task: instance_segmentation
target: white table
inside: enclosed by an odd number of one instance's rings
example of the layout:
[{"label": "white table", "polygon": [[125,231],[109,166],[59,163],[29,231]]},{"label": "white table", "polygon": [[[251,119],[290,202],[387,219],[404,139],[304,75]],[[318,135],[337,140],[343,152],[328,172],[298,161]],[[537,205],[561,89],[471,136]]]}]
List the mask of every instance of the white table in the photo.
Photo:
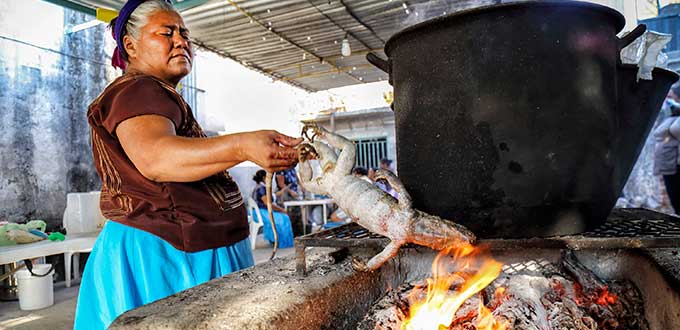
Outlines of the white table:
[{"label": "white table", "polygon": [[303,200],[287,201],[283,203],[286,210],[290,207],[297,206],[301,207],[301,213],[303,225],[303,235],[307,234],[306,233],[307,215],[306,206],[316,206],[321,205],[323,208],[323,223],[326,224],[327,222],[327,206],[334,203],[333,199],[316,199],[314,200]]},{"label": "white table", "polygon": [[[79,253],[90,252],[98,236],[99,232],[67,235],[65,241],[53,241],[45,240],[33,243],[25,244],[19,244],[11,246],[4,246],[0,247],[0,265],[18,262],[27,259],[32,259],[64,253],[65,265],[65,281],[66,287],[70,287],[71,283],[71,272],[72,258],[74,255],[79,256]],[[79,263],[76,261],[73,265],[74,279],[78,279],[80,275],[79,268]]]}]

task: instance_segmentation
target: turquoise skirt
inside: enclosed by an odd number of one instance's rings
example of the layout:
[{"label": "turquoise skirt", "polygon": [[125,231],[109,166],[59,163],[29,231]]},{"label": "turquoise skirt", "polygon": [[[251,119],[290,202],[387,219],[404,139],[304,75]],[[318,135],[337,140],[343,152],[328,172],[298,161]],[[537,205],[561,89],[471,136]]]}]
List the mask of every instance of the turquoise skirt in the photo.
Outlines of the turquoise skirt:
[{"label": "turquoise skirt", "polygon": [[[284,213],[273,211],[274,221],[277,230],[278,248],[289,248],[294,246],[294,237],[289,216]],[[269,218],[267,209],[258,208],[263,220],[263,235],[264,239],[273,244],[274,242],[274,236]]]},{"label": "turquoise skirt", "polygon": [[94,330],[105,329],[120,315],[127,311],[163,298],[213,279],[254,265],[252,253],[248,238],[230,246],[190,253],[179,250],[157,236],[141,230],[112,221],[108,221],[100,234],[86,263],[81,282],[75,317],[74,330]]}]

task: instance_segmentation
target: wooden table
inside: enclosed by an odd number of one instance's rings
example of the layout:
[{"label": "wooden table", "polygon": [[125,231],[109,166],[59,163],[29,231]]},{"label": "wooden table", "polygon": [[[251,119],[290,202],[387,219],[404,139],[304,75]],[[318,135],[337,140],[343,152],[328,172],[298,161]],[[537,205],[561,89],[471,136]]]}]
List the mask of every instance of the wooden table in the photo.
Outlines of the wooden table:
[{"label": "wooden table", "polygon": [[303,225],[303,235],[306,235],[307,214],[306,207],[309,206],[316,206],[321,205],[323,208],[323,223],[326,224],[327,222],[327,205],[334,204],[333,199],[316,199],[312,200],[303,200],[287,201],[283,203],[286,210],[290,207],[297,206],[301,207],[301,213]]}]

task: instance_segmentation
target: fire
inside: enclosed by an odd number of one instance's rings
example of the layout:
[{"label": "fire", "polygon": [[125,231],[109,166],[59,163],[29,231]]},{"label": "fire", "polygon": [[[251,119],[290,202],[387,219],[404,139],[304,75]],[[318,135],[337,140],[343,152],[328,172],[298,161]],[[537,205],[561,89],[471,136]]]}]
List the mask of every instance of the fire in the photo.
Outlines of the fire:
[{"label": "fire", "polygon": [[579,284],[575,282],[574,288],[577,293],[577,297],[574,298],[575,302],[580,306],[583,306],[584,304],[595,303],[601,306],[605,306],[615,304],[619,297],[615,294],[610,292],[608,286],[604,286],[596,289],[596,294],[591,295],[589,296],[584,293],[583,287]]},{"label": "fire", "polygon": [[618,298],[616,294],[613,294],[608,291],[608,287],[605,286],[602,290],[599,290],[599,292],[597,300],[597,304],[604,306],[604,305],[608,305],[616,303],[617,298]]},{"label": "fire", "polygon": [[[482,250],[471,245],[447,249],[438,254],[433,263],[432,268],[433,278],[428,279],[426,299],[420,299],[410,295],[411,305],[409,316],[402,325],[401,330],[433,330],[448,329],[454,320],[456,313],[466,300],[482,290],[497,278],[501,271],[502,264],[482,254]],[[507,328],[506,323],[496,321],[491,312],[480,300],[475,318],[477,330],[503,330]],[[500,288],[495,293],[495,297],[500,297],[505,290]],[[456,287],[456,291],[450,291],[451,287]],[[456,282],[463,280],[462,284]],[[475,271],[471,276],[468,274]]]}]

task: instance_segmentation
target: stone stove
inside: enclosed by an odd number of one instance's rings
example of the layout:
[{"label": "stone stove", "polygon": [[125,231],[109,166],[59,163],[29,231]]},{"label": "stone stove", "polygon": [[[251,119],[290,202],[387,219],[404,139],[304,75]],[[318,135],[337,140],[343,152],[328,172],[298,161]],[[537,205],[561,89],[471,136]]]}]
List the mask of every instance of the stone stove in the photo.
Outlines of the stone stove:
[{"label": "stone stove", "polygon": [[[436,252],[422,247],[404,248],[397,257],[374,273],[356,273],[351,266],[351,257],[369,258],[382,248],[384,239],[349,226],[297,238],[296,244],[297,258],[283,258],[232,274],[128,312],[117,319],[110,329],[276,329],[284,330],[341,329],[355,329],[370,307],[388,291],[404,283],[429,276]],[[604,227],[589,233],[573,236],[542,239],[484,240],[491,246],[493,257],[506,265],[503,272],[513,272],[557,262],[563,249],[574,249],[579,260],[602,279],[625,279],[635,283],[645,300],[645,315],[651,330],[680,329],[680,219],[646,210],[625,209],[614,211]],[[343,230],[345,236],[337,237]]]}]

